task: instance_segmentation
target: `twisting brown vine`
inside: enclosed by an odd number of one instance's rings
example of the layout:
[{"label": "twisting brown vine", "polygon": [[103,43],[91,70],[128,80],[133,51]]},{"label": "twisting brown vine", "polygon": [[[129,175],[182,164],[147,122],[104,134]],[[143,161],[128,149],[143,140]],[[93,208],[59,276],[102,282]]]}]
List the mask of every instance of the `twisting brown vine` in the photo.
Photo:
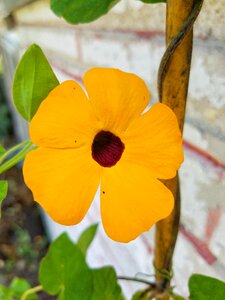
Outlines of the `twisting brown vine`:
[{"label": "twisting brown vine", "polygon": [[193,28],[193,26],[201,10],[204,0],[196,0],[194,2],[192,10],[188,18],[184,23],[182,27],[175,37],[172,39],[167,48],[161,60],[161,61],[158,73],[158,91],[159,99],[162,99],[163,88],[162,87],[166,72],[171,58],[178,47],[182,42],[184,39]]},{"label": "twisting brown vine", "polygon": [[[167,48],[161,62],[158,75],[158,91],[161,102],[167,105],[173,110],[177,117],[180,129],[183,130],[186,102],[188,87],[192,52],[193,32],[193,26],[202,7],[203,0],[167,0],[167,17],[166,32]],[[167,218],[156,225],[155,246],[155,258],[156,280],[156,284],[160,298],[155,298],[164,300],[169,299],[169,292],[165,293],[166,290],[170,290],[170,276],[165,277],[164,274],[170,274],[172,267],[172,259],[178,233],[180,218],[180,197],[178,175],[175,178],[165,181],[165,185],[172,191],[175,199],[175,206],[171,215]]]}]

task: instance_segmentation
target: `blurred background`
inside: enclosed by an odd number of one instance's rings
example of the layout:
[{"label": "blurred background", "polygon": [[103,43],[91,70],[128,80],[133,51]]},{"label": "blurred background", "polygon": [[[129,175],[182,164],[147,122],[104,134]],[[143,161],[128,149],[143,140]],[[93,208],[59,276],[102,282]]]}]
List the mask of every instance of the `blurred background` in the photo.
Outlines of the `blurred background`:
[{"label": "blurred background", "polygon": [[[145,80],[152,94],[152,103],[157,102],[157,72],[161,57],[165,49],[164,41],[166,8],[165,4],[146,5],[136,0],[122,0],[105,16],[90,24],[73,26],[58,18],[51,12],[48,0],[27,1],[23,0],[0,0],[0,143],[7,147],[28,138],[27,124],[17,115],[12,102],[11,87],[15,68],[21,56],[30,44],[37,43],[44,51],[59,80],[74,79],[82,84],[82,76],[88,68],[95,66],[114,67],[137,74]],[[193,272],[202,273],[225,280],[225,111],[225,12],[224,8],[225,0],[218,1],[206,0],[203,8],[195,27],[194,47],[184,135],[185,161],[180,171],[181,178],[182,214],[180,232],[174,258],[174,285],[181,294],[187,295],[187,279]],[[7,282],[15,275],[28,277],[32,284],[36,284],[37,263],[46,251],[48,243],[63,231],[68,231],[72,238],[76,239],[80,232],[89,224],[100,220],[99,211],[98,194],[88,214],[80,225],[73,227],[60,226],[49,219],[33,201],[32,196],[23,183],[20,166],[9,171],[4,175],[10,182],[8,197],[3,205],[2,217],[0,221],[0,282]],[[135,276],[138,272],[153,274],[154,229],[128,244],[119,244],[109,240],[101,227],[88,255],[89,263],[93,266],[114,265],[119,275]],[[123,287],[128,297],[134,290],[144,287],[139,284],[123,282]]]}]

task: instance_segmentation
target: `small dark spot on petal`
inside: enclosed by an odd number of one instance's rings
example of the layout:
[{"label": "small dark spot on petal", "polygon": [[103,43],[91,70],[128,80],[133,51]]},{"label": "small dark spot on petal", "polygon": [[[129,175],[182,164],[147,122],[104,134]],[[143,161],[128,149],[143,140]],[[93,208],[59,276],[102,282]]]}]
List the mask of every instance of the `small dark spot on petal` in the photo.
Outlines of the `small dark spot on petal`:
[{"label": "small dark spot on petal", "polygon": [[76,140],[73,142],[77,143],[77,140]]},{"label": "small dark spot on petal", "polygon": [[104,191],[101,193],[105,194],[105,191]]}]

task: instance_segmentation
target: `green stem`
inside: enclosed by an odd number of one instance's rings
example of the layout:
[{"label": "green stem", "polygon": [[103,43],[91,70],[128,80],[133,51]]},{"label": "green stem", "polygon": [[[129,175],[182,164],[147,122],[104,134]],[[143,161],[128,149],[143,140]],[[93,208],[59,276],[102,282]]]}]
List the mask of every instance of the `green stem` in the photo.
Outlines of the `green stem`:
[{"label": "green stem", "polygon": [[26,141],[26,146],[19,152],[13,157],[0,166],[0,174],[1,174],[15,165],[22,160],[29,151],[33,149],[31,141]]},{"label": "green stem", "polygon": [[26,300],[29,296],[38,292],[43,291],[43,287],[40,285],[38,286],[37,286],[28,290],[21,296],[20,300]]},{"label": "green stem", "polygon": [[20,148],[24,147],[24,145],[25,147],[27,143],[30,143],[30,141],[24,141],[11,148],[3,154],[0,158],[0,164],[11,154]]}]

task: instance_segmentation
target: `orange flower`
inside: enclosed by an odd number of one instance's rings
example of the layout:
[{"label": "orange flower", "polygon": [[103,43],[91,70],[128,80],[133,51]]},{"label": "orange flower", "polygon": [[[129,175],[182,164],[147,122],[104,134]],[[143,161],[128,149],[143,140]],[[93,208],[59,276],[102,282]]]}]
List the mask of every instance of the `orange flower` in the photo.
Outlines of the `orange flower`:
[{"label": "orange flower", "polygon": [[101,211],[103,226],[109,237],[116,241],[125,242],[131,241],[143,232],[148,230],[153,224],[169,215],[173,209],[174,201],[172,194],[158,179],[167,179],[175,176],[176,172],[183,160],[182,141],[176,117],[172,111],[165,105],[158,103],[146,112],[141,114],[148,104],[150,95],[144,81],[135,75],[115,69],[92,68],[84,75],[84,83],[88,96],[76,82],[66,81],[55,88],[42,103],[30,124],[30,134],[32,142],[40,147],[30,152],[26,157],[23,170],[26,183],[33,193],[35,199],[56,222],[66,225],[78,224],[83,218],[89,208],[100,182],[101,190]]}]

